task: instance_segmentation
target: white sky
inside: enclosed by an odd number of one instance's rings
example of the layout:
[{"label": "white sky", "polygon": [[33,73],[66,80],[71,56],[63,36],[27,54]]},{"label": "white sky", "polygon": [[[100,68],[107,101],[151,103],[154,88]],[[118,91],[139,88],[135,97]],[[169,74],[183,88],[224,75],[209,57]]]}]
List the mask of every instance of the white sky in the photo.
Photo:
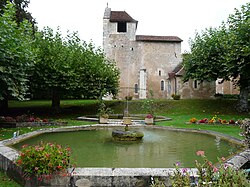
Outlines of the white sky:
[{"label": "white sky", "polygon": [[72,32],[74,31],[78,31],[81,39],[89,42],[91,39],[96,46],[102,46],[102,22],[104,11],[107,5],[114,11],[125,11],[132,17],[139,22],[136,35],[149,35],[178,36],[183,40],[182,45],[182,52],[189,51],[189,47],[188,40],[194,37],[196,31],[200,32],[200,31],[210,27],[217,27],[221,25],[222,21],[226,21],[229,15],[234,13],[234,8],[240,9],[241,5],[246,4],[250,0],[69,0],[30,0],[29,8],[28,10],[37,21],[39,29],[42,29],[45,25],[55,29],[59,26],[64,34],[68,30]]}]

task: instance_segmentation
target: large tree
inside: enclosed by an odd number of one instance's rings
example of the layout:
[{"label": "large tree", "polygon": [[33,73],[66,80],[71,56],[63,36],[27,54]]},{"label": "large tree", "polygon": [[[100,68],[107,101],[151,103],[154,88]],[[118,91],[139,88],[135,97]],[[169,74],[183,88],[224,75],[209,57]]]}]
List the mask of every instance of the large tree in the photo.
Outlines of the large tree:
[{"label": "large tree", "polygon": [[36,43],[38,51],[38,55],[36,60],[35,69],[31,78],[31,82],[34,93],[40,92],[45,92],[46,98],[51,97],[52,101],[52,106],[55,111],[60,110],[60,99],[63,97],[94,98],[100,95],[102,89],[104,89],[108,92],[115,94],[117,93],[118,83],[118,71],[113,64],[106,60],[102,52],[94,47],[92,43],[88,44],[80,40],[77,33],[68,34],[67,38],[62,36],[59,29],[55,32],[50,28],[44,28],[44,30],[36,34]]},{"label": "large tree", "polygon": [[0,14],[3,14],[6,4],[10,2],[11,3],[15,6],[16,10],[15,11],[15,19],[18,24],[19,24],[24,20],[28,20],[33,26],[34,28],[35,21],[31,14],[26,9],[28,8],[28,4],[31,2],[28,0],[0,0]]},{"label": "large tree", "polygon": [[15,20],[15,8],[12,3],[7,3],[3,13],[0,17],[0,88],[0,103],[1,113],[8,109],[8,98],[13,97],[19,99],[24,99],[28,89],[28,78],[33,64],[34,54],[35,54],[32,47],[33,40],[32,35],[32,25],[25,20],[18,25]]},{"label": "large tree", "polygon": [[184,77],[184,82],[191,78],[193,79],[202,80],[214,81],[218,78],[222,78],[222,80],[230,80],[235,82],[235,83],[240,89],[239,101],[237,107],[238,111],[245,112],[249,110],[248,105],[248,99],[250,87],[250,17],[250,2],[241,7],[241,10],[235,10],[234,14],[230,15],[227,21],[217,28],[209,28],[199,34],[197,33],[195,37],[191,42],[191,53],[184,58],[184,65],[186,73]]}]

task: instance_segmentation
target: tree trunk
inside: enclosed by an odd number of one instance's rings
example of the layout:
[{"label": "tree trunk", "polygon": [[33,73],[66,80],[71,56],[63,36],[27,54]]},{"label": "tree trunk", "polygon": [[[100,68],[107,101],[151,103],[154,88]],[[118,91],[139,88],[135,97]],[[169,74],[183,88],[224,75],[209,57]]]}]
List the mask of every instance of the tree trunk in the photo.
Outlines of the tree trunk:
[{"label": "tree trunk", "polygon": [[248,112],[249,110],[248,99],[249,95],[249,91],[248,87],[244,88],[241,87],[239,97],[238,102],[236,106],[236,110],[239,112]]},{"label": "tree trunk", "polygon": [[0,100],[0,113],[2,114],[6,114],[8,110],[8,97],[4,97],[4,99],[2,100]]},{"label": "tree trunk", "polygon": [[60,112],[60,92],[56,89],[55,88],[52,92],[52,108],[53,112],[58,113]]}]

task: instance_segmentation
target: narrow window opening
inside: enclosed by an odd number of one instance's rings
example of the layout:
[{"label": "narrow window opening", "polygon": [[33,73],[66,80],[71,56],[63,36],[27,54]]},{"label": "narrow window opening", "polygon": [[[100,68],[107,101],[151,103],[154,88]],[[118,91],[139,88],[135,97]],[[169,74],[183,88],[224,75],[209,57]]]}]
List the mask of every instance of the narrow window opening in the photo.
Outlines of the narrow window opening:
[{"label": "narrow window opening", "polygon": [[127,23],[125,22],[118,22],[117,28],[117,32],[127,32]]},{"label": "narrow window opening", "polygon": [[162,79],[161,84],[161,91],[164,91],[165,89],[165,83]]},{"label": "narrow window opening", "polygon": [[193,85],[193,86],[196,90],[199,86],[199,82],[196,80],[194,80]]},{"label": "narrow window opening", "polygon": [[159,76],[161,76],[161,70],[159,70]]},{"label": "narrow window opening", "polygon": [[137,93],[138,93],[138,84],[135,84],[135,88],[134,92]]}]

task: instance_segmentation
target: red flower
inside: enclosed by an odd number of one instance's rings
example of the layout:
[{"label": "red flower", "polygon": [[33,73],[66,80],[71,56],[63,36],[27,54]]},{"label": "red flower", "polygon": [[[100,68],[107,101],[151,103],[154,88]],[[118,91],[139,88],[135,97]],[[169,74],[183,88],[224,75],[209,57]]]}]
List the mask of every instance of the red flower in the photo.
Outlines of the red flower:
[{"label": "red flower", "polygon": [[153,118],[153,115],[151,114],[147,114],[146,118]]},{"label": "red flower", "polygon": [[58,165],[57,168],[58,169],[62,169],[62,166]]},{"label": "red flower", "polygon": [[17,161],[18,165],[21,165],[22,164],[22,160],[21,159]]}]

